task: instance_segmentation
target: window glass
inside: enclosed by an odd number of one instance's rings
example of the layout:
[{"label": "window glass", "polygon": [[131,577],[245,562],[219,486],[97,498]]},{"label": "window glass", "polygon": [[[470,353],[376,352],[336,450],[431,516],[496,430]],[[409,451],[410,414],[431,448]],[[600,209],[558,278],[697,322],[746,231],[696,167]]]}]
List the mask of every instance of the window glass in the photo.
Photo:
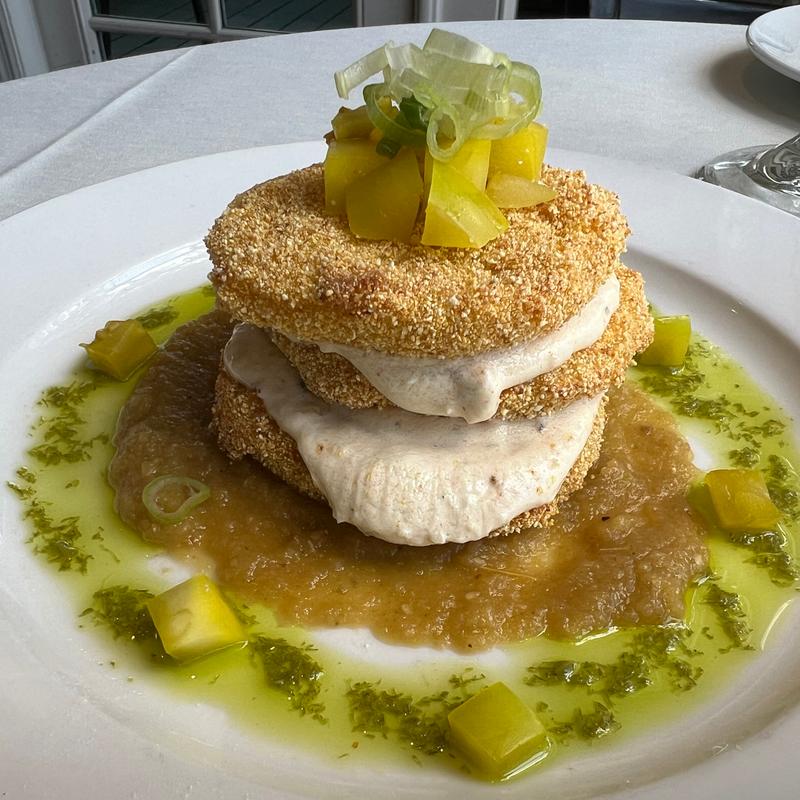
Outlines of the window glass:
[{"label": "window glass", "polygon": [[95,14],[128,18],[206,24],[206,12],[203,0],[92,0]]},{"label": "window glass", "polygon": [[241,28],[277,32],[294,32],[349,27],[354,26],[354,14],[353,3],[349,0],[223,0],[224,17],[226,26],[233,28]]}]

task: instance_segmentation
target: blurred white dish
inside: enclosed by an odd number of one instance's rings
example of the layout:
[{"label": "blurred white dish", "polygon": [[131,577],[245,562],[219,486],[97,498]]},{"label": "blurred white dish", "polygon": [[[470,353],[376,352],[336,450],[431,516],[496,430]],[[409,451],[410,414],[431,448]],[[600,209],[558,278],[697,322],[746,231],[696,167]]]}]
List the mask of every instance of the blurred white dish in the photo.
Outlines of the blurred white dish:
[{"label": "blurred white dish", "polygon": [[758,59],[771,68],[792,79],[800,81],[800,6],[791,6],[774,10],[759,17],[748,27],[746,37],[749,48]]}]

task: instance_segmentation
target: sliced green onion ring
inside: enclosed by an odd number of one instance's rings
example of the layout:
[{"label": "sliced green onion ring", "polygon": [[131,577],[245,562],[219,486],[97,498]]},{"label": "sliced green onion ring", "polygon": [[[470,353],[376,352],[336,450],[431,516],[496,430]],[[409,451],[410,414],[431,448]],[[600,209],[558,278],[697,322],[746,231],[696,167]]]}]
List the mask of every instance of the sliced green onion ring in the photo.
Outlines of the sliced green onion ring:
[{"label": "sliced green onion ring", "polygon": [[400,113],[412,129],[423,131],[427,130],[430,115],[430,111],[412,96],[401,100],[399,104]]},{"label": "sliced green onion ring", "polygon": [[386,67],[388,63],[386,51],[393,47],[393,43],[389,42],[361,58],[346,68],[335,73],[334,78],[338,94],[343,99],[347,99],[351,90],[362,83],[370,77]]},{"label": "sliced green onion ring", "polygon": [[[335,75],[339,95],[346,98],[352,89],[373,75],[382,73],[383,82],[365,87],[364,94],[370,120],[387,137],[400,144],[417,147],[427,143],[432,155],[439,160],[450,160],[468,138],[495,139],[510,135],[533,121],[539,112],[541,101],[541,86],[538,72],[531,66],[511,60],[505,55],[459,35],[434,28],[422,48],[412,44],[397,46],[390,43],[370,53]],[[390,99],[396,106],[411,99],[427,109],[427,113],[414,120],[401,114],[395,119],[377,104],[379,99]],[[427,134],[420,126],[427,119]]]},{"label": "sliced green onion ring", "polygon": [[496,54],[486,46],[454,33],[435,28],[430,33],[423,47],[427,51],[449,56],[453,58],[477,64],[495,64]]},{"label": "sliced green onion ring", "polygon": [[386,138],[401,145],[416,147],[424,146],[426,139],[425,131],[415,129],[403,124],[405,117],[392,118],[381,105],[380,100],[388,95],[386,84],[372,84],[365,87],[363,93],[368,115],[372,124],[382,132]]},{"label": "sliced green onion ring", "polygon": [[520,98],[519,102],[510,101],[509,109],[504,120],[499,123],[492,121],[474,129],[472,135],[476,138],[485,138],[489,139],[502,138],[512,134],[533,121],[539,112],[541,104],[541,85],[539,73],[531,66],[518,62],[512,62],[512,71],[509,89],[512,94],[516,95]]},{"label": "sliced green onion ring", "polygon": [[[169,524],[173,524],[181,521],[188,516],[191,511],[210,497],[210,487],[198,480],[184,476],[164,475],[156,478],[148,483],[142,491],[142,501],[147,511],[156,521]],[[189,491],[189,496],[173,511],[165,511],[158,503],[157,498],[163,490],[172,487],[180,487]]]},{"label": "sliced green onion ring", "polygon": [[[469,137],[469,130],[462,117],[458,115],[454,108],[448,104],[441,104],[432,112],[427,131],[427,146],[431,156],[439,160],[446,161],[454,156]],[[440,135],[451,140],[444,148],[440,141]]]}]

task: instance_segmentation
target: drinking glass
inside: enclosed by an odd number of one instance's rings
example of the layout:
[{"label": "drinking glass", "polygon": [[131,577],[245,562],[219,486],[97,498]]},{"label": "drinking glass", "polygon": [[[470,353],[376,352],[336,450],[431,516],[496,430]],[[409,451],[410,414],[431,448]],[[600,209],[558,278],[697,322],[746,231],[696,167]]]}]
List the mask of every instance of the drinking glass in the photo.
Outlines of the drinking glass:
[{"label": "drinking glass", "polygon": [[800,217],[800,133],[786,141],[775,146],[765,145],[738,149],[720,156],[700,169],[696,176],[703,180],[760,200]]}]

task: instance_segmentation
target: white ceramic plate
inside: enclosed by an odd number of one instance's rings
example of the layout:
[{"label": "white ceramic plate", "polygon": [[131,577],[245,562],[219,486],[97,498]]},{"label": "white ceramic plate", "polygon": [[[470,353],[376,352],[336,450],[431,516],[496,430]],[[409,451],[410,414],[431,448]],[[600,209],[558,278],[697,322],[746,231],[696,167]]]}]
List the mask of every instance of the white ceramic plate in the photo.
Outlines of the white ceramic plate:
[{"label": "white ceramic plate", "polygon": [[800,81],[800,6],[789,6],[766,13],[754,20],[748,28],[746,36],[748,45],[755,56],[768,66],[790,78]]},{"label": "white ceramic plate", "polygon": [[[618,747],[559,763],[510,785],[488,786],[435,770],[332,763],[248,736],[214,709],[179,700],[143,680],[131,683],[108,667],[101,641],[79,630],[52,574],[30,554],[15,499],[7,492],[0,497],[0,791],[9,798],[235,798],[242,797],[365,798],[576,798],[772,798],[796,796],[796,748],[800,737],[800,619],[792,608],[765,654],[713,703],[692,709],[676,723]],[[9,478],[21,460],[38,391],[60,379],[62,367],[77,360],[76,347],[107,319],[122,317],[167,295],[199,284],[209,269],[198,240],[235,193],[256,182],[320,159],[321,145],[299,144],[222,154],[164,166],[97,185],[35,207],[0,224],[0,249],[5,307],[0,322],[4,390],[0,396],[0,477]],[[689,313],[704,333],[733,353],[796,419],[800,405],[800,332],[797,325],[800,221],[743,197],[687,178],[600,158],[559,151],[549,154],[556,163],[586,169],[590,178],[619,192],[634,231],[626,261],[646,274],[649,295],[663,310]],[[430,657],[430,651],[406,650],[404,663]],[[396,657],[388,647],[379,657]]]}]

